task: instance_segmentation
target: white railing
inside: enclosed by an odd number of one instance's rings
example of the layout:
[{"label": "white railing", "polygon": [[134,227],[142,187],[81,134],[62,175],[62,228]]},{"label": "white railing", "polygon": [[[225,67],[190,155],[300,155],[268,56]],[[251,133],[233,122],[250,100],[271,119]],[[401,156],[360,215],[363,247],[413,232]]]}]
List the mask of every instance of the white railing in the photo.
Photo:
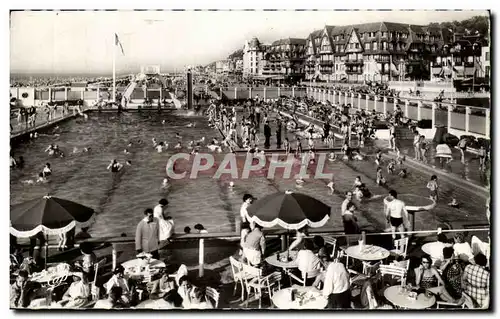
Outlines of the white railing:
[{"label": "white railing", "polygon": [[324,89],[307,87],[307,96],[317,101],[322,102],[328,101],[334,104],[349,104],[353,107],[362,110],[370,111],[374,110],[381,113],[393,112],[398,104],[403,112],[405,117],[415,121],[426,119],[432,120],[432,128],[440,123],[448,128],[448,132],[459,136],[465,134],[490,139],[490,125],[491,121],[490,112],[488,108],[463,105],[445,102],[438,102],[414,98],[399,98],[388,96]]}]

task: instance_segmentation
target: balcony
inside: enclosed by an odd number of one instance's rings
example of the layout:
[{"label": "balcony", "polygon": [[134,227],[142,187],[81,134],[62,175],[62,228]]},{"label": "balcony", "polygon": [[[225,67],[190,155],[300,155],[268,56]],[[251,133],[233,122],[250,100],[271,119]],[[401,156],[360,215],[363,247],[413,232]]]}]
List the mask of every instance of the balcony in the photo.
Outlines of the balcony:
[{"label": "balcony", "polygon": [[361,74],[363,73],[363,69],[361,68],[356,69],[346,68],[345,72],[347,73],[345,74]]},{"label": "balcony", "polygon": [[346,66],[347,65],[361,65],[365,62],[361,59],[356,59],[358,60],[347,60],[344,62]]},{"label": "balcony", "polygon": [[327,60],[322,60],[324,61],[320,61],[320,65],[323,66],[329,66],[333,65],[333,61]]}]

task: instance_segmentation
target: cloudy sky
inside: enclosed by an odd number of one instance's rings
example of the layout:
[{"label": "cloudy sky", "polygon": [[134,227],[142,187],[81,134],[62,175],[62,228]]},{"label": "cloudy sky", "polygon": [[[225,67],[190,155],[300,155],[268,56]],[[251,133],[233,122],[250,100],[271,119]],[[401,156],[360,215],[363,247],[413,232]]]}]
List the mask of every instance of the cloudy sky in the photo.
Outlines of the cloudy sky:
[{"label": "cloudy sky", "polygon": [[309,33],[326,25],[342,25],[367,22],[388,21],[413,24],[426,24],[430,22],[438,22],[467,19],[475,15],[487,15],[486,11],[160,11],[137,12],[129,11],[106,12],[102,11],[13,11],[10,17],[10,68],[12,72],[42,72],[69,73],[73,72],[102,73],[111,72],[114,37],[114,32],[118,34],[124,49],[125,56],[118,50],[116,56],[117,71],[130,72],[138,72],[140,65],[157,64],[162,65],[162,71],[170,71],[185,65],[206,64],[215,60],[224,58],[235,50],[242,47],[246,39],[257,36],[263,43],[286,37],[295,37],[306,38]]}]

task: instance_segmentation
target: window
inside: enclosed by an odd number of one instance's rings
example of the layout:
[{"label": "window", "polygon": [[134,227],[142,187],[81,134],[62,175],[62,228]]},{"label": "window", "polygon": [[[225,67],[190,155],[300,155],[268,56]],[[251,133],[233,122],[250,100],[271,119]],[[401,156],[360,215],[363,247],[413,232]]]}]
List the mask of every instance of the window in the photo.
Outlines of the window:
[{"label": "window", "polygon": [[378,49],[378,43],[376,42],[374,42],[372,43],[373,51],[377,51]]},{"label": "window", "polygon": [[490,54],[491,53],[487,52],[485,54],[485,61],[489,61],[490,59]]},{"label": "window", "polygon": [[360,48],[360,44],[359,43],[355,43],[355,48],[358,49]]},{"label": "window", "polygon": [[370,44],[368,41],[367,44],[366,42],[364,46],[365,50],[365,51],[369,51],[370,49]]}]

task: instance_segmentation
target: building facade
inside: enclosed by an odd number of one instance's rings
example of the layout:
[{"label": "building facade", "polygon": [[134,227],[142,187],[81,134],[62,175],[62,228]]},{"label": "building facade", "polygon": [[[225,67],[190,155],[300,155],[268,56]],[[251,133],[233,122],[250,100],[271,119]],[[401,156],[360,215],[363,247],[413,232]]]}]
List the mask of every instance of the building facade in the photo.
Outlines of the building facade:
[{"label": "building facade", "polygon": [[[439,28],[387,22],[378,22],[343,26],[325,26],[321,33],[314,32],[308,37],[307,66],[307,78],[311,80],[357,82],[373,81],[380,82],[386,82],[390,80],[419,79],[428,79],[430,75],[430,64],[444,44],[443,35]],[[315,73],[312,72],[313,60]]]},{"label": "building facade", "polygon": [[221,75],[226,75],[230,73],[232,69],[232,67],[231,67],[233,63],[231,60],[219,60],[221,61],[216,61],[215,66],[215,70],[216,74]]},{"label": "building facade", "polygon": [[274,41],[267,49],[264,56],[265,61],[263,64],[262,75],[267,76],[271,76],[277,80],[282,80],[292,82],[296,82],[305,79],[305,63],[306,43],[306,39],[289,38]]},{"label": "building facade", "polygon": [[244,78],[248,78],[254,76],[261,75],[262,65],[262,61],[265,51],[265,46],[261,44],[259,40],[255,37],[250,41],[246,41],[243,49],[243,53],[242,70]]}]

